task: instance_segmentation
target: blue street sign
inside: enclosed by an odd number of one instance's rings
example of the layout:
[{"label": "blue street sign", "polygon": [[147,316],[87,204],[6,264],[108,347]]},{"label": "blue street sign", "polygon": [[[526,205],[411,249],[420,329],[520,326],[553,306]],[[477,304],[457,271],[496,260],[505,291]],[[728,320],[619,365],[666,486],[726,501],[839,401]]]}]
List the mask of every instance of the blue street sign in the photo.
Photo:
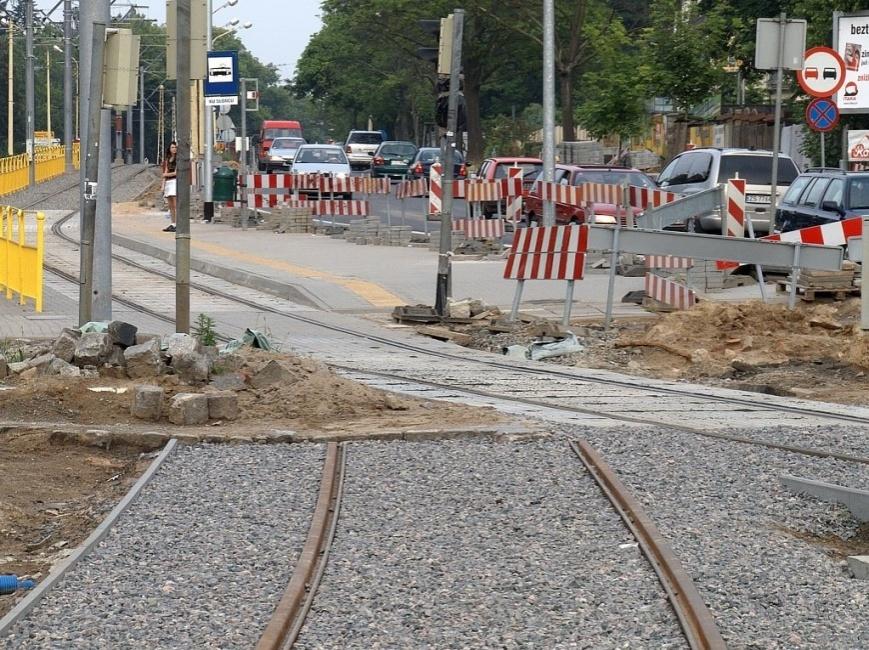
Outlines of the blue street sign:
[{"label": "blue street sign", "polygon": [[812,129],[819,132],[828,132],[835,128],[839,121],[839,112],[837,106],[831,98],[816,98],[809,103],[806,109],[806,123]]},{"label": "blue street sign", "polygon": [[207,74],[204,85],[204,96],[237,96],[239,92],[238,53],[234,51],[208,51],[207,56]]}]

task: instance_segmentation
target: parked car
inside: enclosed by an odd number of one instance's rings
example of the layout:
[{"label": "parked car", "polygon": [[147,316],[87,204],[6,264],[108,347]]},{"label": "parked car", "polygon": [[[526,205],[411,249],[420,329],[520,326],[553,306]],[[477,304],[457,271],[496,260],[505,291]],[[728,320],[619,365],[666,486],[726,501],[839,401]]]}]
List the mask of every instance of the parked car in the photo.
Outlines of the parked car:
[{"label": "parked car", "polygon": [[[518,157],[498,157],[487,159],[482,162],[475,178],[486,180],[499,180],[508,177],[508,169],[513,166],[523,168],[523,195],[527,194],[534,181],[543,168],[543,162],[540,158]],[[491,218],[495,213],[505,214],[505,201],[499,202],[483,202],[481,207],[484,217]]]},{"label": "parked car", "polygon": [[371,164],[371,176],[404,179],[407,175],[409,164],[416,154],[418,149],[412,142],[404,141],[384,141],[378,147],[374,153]]},{"label": "parked car", "polygon": [[[319,144],[306,144],[299,147],[291,165],[294,173],[316,173],[333,176],[339,178],[348,178],[351,174],[351,167],[344,152],[340,146]],[[352,199],[352,193],[343,193],[341,198]],[[316,192],[308,195],[316,197]],[[324,195],[324,199],[333,197]]]},{"label": "parked car", "polygon": [[377,149],[384,139],[383,134],[379,131],[350,130],[344,144],[344,150],[352,168],[367,168],[371,166],[374,153]]},{"label": "parked car", "polygon": [[269,150],[269,159],[265,166],[267,172],[278,170],[282,170],[287,171],[291,169],[293,159],[297,151],[300,146],[306,144],[306,139],[299,137],[283,137],[274,139]]},{"label": "parked car", "polygon": [[[746,216],[750,216],[755,231],[769,232],[774,220],[770,210],[772,187],[772,151],[726,148],[699,148],[683,152],[667,164],[657,178],[658,185],[663,189],[680,194],[692,194],[715,187],[737,176],[746,180]],[[722,227],[721,213],[717,210],[671,227],[720,234]],[[777,186],[777,197],[781,196],[799,174],[799,168],[789,156],[779,155]]]},{"label": "parked car", "polygon": [[[440,148],[432,147],[424,147],[419,149],[410,164],[407,171],[407,177],[411,179],[428,178],[430,174],[431,165],[436,162],[440,162],[441,154]],[[459,179],[465,179],[467,176],[467,168],[464,156],[461,151],[454,149],[453,155],[454,161],[453,170],[454,178]]]},{"label": "parked car", "polygon": [[811,168],[795,179],[777,207],[775,223],[779,233],[817,225],[822,225],[854,217],[869,215],[869,172],[847,172],[841,169],[827,168]]},{"label": "parked car", "polygon": [[[570,186],[578,186],[584,183],[598,183],[621,185],[626,181],[628,185],[652,189],[656,187],[655,182],[643,172],[633,168],[590,165],[582,166],[558,164],[554,169],[553,182]],[[522,205],[527,223],[540,223],[542,215],[542,202],[539,190],[539,183],[542,178],[542,172],[534,182]],[[587,218],[585,208],[556,202],[555,207],[556,224],[575,224],[584,223]],[[618,205],[606,203],[592,203],[596,223],[607,224],[614,224],[623,210]]]}]

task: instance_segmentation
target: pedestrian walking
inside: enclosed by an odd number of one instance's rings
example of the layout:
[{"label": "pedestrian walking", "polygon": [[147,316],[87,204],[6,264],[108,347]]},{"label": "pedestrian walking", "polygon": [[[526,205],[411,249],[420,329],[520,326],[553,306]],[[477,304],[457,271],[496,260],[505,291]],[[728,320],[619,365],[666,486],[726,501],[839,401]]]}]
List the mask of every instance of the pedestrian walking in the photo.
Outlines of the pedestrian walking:
[{"label": "pedestrian walking", "polygon": [[163,229],[164,232],[175,232],[176,228],[176,207],[177,185],[177,144],[174,140],[170,144],[167,150],[163,165],[163,192],[169,208],[171,221],[170,225]]}]

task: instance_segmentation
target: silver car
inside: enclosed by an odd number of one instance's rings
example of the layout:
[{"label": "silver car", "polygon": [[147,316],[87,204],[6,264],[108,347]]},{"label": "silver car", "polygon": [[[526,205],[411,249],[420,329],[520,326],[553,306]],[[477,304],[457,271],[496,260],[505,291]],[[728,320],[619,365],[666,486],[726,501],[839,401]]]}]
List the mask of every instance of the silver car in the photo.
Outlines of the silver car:
[{"label": "silver car", "polygon": [[[292,163],[292,172],[297,173],[313,173],[332,176],[336,178],[349,178],[351,174],[350,165],[344,152],[340,146],[319,144],[306,144],[299,147]],[[352,199],[352,193],[343,193],[342,198],[347,199]],[[331,198],[327,196],[323,198]]]},{"label": "silver car", "polygon": [[379,131],[371,131],[351,130],[348,135],[344,146],[344,150],[347,155],[351,167],[356,168],[365,168],[371,166],[374,154],[384,139],[383,134]]},{"label": "silver car", "polygon": [[[657,183],[663,189],[680,194],[693,194],[726,183],[728,179],[738,177],[746,181],[746,218],[750,217],[755,231],[769,233],[775,218],[770,209],[772,189],[771,185],[772,151],[762,150],[724,148],[701,148],[683,152],[675,157],[658,176]],[[680,228],[717,234],[722,233],[722,218],[718,210],[697,217],[688,223],[674,224],[673,228]],[[779,154],[777,179],[777,203],[800,171],[790,156]]]},{"label": "silver car", "polygon": [[268,153],[269,159],[266,165],[266,171],[279,170],[283,170],[287,171],[291,168],[296,152],[300,146],[306,144],[306,139],[298,137],[280,137],[273,141]]}]

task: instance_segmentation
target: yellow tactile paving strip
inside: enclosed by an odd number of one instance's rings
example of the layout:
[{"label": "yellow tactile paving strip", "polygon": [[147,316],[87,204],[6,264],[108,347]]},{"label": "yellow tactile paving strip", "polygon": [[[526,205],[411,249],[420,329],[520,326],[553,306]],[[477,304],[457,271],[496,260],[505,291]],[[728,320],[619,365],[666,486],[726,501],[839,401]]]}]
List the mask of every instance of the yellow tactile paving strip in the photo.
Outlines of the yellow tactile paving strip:
[{"label": "yellow tactile paving strip", "polygon": [[[288,273],[294,276],[322,280],[342,287],[376,307],[393,307],[400,304],[406,304],[406,301],[378,284],[368,281],[336,275],[325,271],[247,253],[209,242],[191,241],[192,250],[197,250],[231,260],[241,261]],[[174,239],[174,233],[153,232],[153,226],[147,226],[124,215],[117,215],[116,223],[122,220],[124,231],[131,232]]]}]

